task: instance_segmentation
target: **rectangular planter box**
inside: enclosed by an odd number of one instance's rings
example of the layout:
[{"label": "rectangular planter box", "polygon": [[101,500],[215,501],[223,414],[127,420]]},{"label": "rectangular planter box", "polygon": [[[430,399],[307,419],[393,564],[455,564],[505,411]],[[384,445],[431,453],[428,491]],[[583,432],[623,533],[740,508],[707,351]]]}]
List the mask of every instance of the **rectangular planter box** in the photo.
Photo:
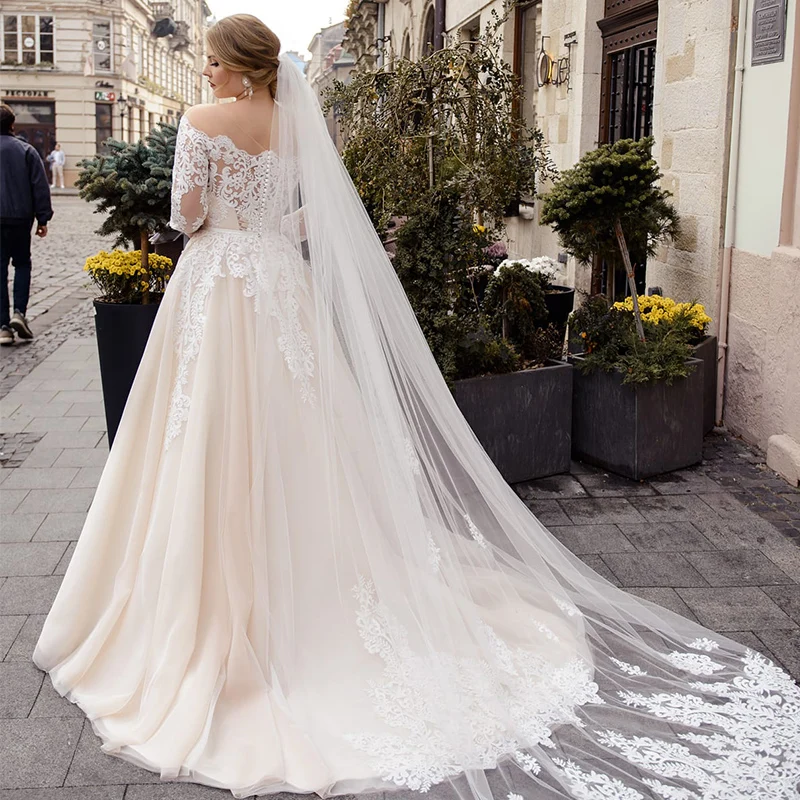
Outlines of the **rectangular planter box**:
[{"label": "rectangular planter box", "polygon": [[704,434],[712,430],[716,423],[717,370],[718,356],[718,341],[716,336],[707,336],[693,348],[695,357],[703,361],[704,378],[703,401],[703,430]]},{"label": "rectangular planter box", "polygon": [[[594,372],[585,376],[576,366],[573,381],[573,454],[575,458],[597,465],[617,474],[638,480],[698,463],[702,458],[703,424],[704,365],[702,360],[693,358],[688,361],[696,367],[687,378],[674,381],[671,386],[665,384],[623,385],[621,373]],[[583,356],[571,356],[571,361],[577,365]]]},{"label": "rectangular planter box", "polygon": [[536,369],[455,381],[453,392],[456,402],[486,451],[505,479],[511,484],[569,471],[571,455],[572,383],[574,369],[570,364],[560,361],[548,361],[546,366]]}]

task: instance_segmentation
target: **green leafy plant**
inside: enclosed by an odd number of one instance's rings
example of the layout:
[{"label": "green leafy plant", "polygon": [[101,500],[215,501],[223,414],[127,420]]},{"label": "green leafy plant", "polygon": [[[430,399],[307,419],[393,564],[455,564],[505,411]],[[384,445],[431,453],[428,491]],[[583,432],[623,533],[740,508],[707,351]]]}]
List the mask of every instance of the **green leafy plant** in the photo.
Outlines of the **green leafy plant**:
[{"label": "green leafy plant", "polygon": [[599,295],[589,299],[570,318],[571,335],[579,340],[583,347],[584,353],[578,364],[582,371],[619,371],[625,384],[655,383],[661,381],[670,384],[676,379],[686,377],[693,368],[686,360],[692,356],[692,344],[697,341],[698,332],[710,321],[702,309],[695,304],[678,304],[668,298],[658,298],[661,303],[652,303],[649,308],[670,308],[669,314],[652,314],[649,310],[643,315],[642,322],[646,335],[643,341],[638,334],[632,302],[609,305],[605,297]]},{"label": "green leafy plant", "polygon": [[[603,258],[611,266],[623,262],[633,298],[637,296],[630,251],[646,257],[655,254],[658,243],[675,237],[679,230],[678,213],[669,200],[671,193],[657,186],[662,176],[652,155],[652,136],[636,141],[628,139],[605,145],[584,155],[573,168],[564,171],[544,198],[541,220],[543,224],[551,225],[558,234],[565,250],[581,262],[593,264],[591,294],[599,294],[601,278],[598,261]],[[634,299],[634,315],[640,339],[645,335]]]},{"label": "green leafy plant", "polygon": [[[398,59],[393,66],[354,74],[347,85],[337,81],[326,98],[326,108],[333,108],[344,138],[343,159],[378,232],[385,240],[390,237],[393,263],[439,366],[448,381],[480,374],[513,370],[520,362],[513,342],[503,339],[492,319],[495,309],[485,314],[481,301],[489,271],[482,268],[496,256],[489,254],[491,246],[503,238],[505,211],[521,193],[533,194],[540,183],[556,174],[540,131],[529,128],[516,111],[523,98],[520,83],[502,57],[498,31],[501,21],[497,16],[477,41],[453,43],[417,61]],[[390,222],[403,221],[390,230]]]},{"label": "green leafy plant", "polygon": [[80,162],[81,171],[76,182],[81,197],[97,204],[95,212],[107,215],[97,233],[104,235],[117,234],[114,245],[129,244],[139,245],[144,281],[148,287],[141,290],[141,303],[148,303],[150,299],[148,272],[149,264],[150,235],[167,227],[170,214],[171,180],[177,130],[173,124],[160,123],[145,139],[130,144],[111,139],[106,142],[110,152]]}]

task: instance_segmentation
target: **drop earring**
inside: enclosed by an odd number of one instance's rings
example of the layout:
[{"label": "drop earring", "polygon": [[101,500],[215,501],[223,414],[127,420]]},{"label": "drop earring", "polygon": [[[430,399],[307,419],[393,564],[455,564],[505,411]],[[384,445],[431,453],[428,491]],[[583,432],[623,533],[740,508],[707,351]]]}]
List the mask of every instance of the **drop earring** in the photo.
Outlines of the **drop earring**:
[{"label": "drop earring", "polygon": [[245,75],[242,79],[242,83],[245,91],[247,95],[248,99],[251,99],[253,95],[253,89],[252,84],[250,79]]}]

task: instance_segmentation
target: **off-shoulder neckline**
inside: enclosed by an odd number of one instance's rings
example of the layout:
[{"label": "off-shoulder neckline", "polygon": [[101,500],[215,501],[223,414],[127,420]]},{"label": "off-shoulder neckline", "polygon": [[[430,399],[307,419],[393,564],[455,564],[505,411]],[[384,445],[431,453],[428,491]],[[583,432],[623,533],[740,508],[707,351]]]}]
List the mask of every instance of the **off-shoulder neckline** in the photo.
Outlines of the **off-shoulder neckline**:
[{"label": "off-shoulder neckline", "polygon": [[276,158],[280,158],[276,151],[270,148],[263,150],[258,153],[252,153],[243,148],[237,146],[231,137],[225,134],[211,135],[196,126],[184,115],[181,119],[181,123],[184,123],[210,141],[215,142],[222,142],[228,145],[232,149],[252,159],[258,159],[270,154]]}]

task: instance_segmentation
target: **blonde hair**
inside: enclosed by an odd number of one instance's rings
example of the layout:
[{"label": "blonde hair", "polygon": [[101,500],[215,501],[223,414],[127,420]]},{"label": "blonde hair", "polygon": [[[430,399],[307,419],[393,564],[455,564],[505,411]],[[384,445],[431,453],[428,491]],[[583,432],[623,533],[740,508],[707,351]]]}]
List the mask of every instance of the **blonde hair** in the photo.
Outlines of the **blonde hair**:
[{"label": "blonde hair", "polygon": [[257,17],[247,14],[234,14],[218,21],[207,32],[207,40],[208,46],[218,60],[225,68],[248,76],[254,88],[267,87],[273,98],[276,96],[280,46],[280,41],[276,34]]}]

